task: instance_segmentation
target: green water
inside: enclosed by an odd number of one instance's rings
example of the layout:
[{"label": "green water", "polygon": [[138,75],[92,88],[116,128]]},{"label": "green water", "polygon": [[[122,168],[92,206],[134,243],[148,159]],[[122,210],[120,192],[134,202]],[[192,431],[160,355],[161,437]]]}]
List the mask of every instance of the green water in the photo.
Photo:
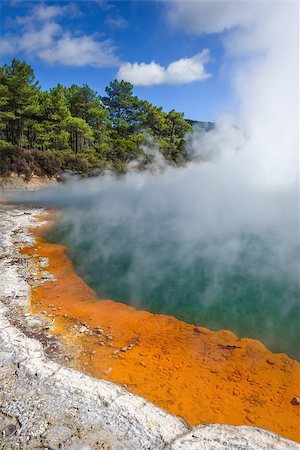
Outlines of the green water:
[{"label": "green water", "polygon": [[[294,270],[297,263],[298,251],[293,252],[289,257],[290,267],[282,267],[277,260],[277,255],[272,249],[274,242],[265,237],[249,234],[227,237],[225,244],[223,239],[207,242],[199,240],[194,242],[187,240],[178,241],[172,233],[167,231],[163,219],[158,223],[149,222],[133,227],[126,223],[112,224],[98,218],[94,221],[89,218],[84,219],[84,212],[79,227],[74,217],[66,215],[63,222],[57,224],[46,239],[69,246],[69,255],[75,266],[76,271],[97,293],[99,297],[117,300],[147,311],[172,315],[186,322],[203,326],[216,330],[226,328],[236,333],[241,337],[250,337],[261,340],[271,351],[288,353],[293,358],[300,359],[299,336],[300,313],[299,296],[299,282]],[[229,239],[238,244],[233,256],[225,253]]]}]

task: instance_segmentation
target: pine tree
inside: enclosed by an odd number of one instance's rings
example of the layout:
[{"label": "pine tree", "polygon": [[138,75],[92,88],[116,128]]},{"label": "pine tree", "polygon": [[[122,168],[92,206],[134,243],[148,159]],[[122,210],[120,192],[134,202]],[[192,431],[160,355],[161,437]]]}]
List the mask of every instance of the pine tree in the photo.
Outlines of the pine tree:
[{"label": "pine tree", "polygon": [[59,85],[49,91],[42,91],[35,79],[33,70],[26,62],[13,59],[11,65],[0,66],[0,173],[14,171],[30,176],[34,172],[50,175],[64,168],[75,168],[79,171],[86,171],[102,165],[109,165],[117,171],[124,171],[131,160],[147,161],[142,149],[149,136],[158,144],[162,153],[172,162],[181,162],[184,158],[185,135],[192,128],[181,114],[173,110],[168,113],[146,101],[133,95],[133,86],[127,82],[114,80],[105,90],[107,96],[101,97],[87,85],[81,87],[74,84],[68,88]]},{"label": "pine tree", "polygon": [[129,82],[113,80],[105,90],[108,96],[102,98],[103,103],[107,108],[109,112],[108,116],[111,121],[113,130],[120,136],[127,136],[135,131],[135,129],[140,123],[140,102],[138,98],[132,94],[133,87]]},{"label": "pine tree", "polygon": [[1,68],[0,75],[1,111],[1,120],[4,138],[5,140],[22,148],[26,143],[26,137],[24,133],[27,124],[36,112],[37,102],[39,91],[38,83],[35,80],[33,69],[27,63],[18,61],[17,59],[13,59],[11,66],[5,65]]},{"label": "pine tree", "polygon": [[56,150],[68,149],[70,145],[69,143],[70,135],[68,129],[68,125],[71,115],[66,97],[65,96],[63,86],[59,85],[48,92],[43,92],[40,96],[40,112],[42,120],[35,126],[37,134],[37,147],[43,149],[58,149]]},{"label": "pine tree", "polygon": [[[108,138],[108,130],[109,126],[108,113],[104,107],[98,94],[85,84],[82,88],[74,84],[69,88],[65,88],[65,94],[69,104],[71,114],[73,118],[79,118],[85,121],[92,131],[93,135],[93,140],[95,148],[100,152],[107,146]],[[71,145],[73,149],[76,138],[72,137],[72,141]],[[87,143],[91,141],[90,137],[87,142]],[[81,129],[84,125],[82,123]],[[86,127],[86,132],[88,131]]]}]

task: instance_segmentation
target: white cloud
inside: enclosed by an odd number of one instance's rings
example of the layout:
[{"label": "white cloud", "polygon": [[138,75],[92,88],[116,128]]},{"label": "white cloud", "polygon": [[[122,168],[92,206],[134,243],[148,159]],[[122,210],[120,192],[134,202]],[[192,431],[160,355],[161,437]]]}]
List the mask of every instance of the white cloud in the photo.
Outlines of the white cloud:
[{"label": "white cloud", "polygon": [[23,24],[27,25],[32,24],[35,22],[41,22],[45,21],[46,22],[55,18],[62,15],[68,11],[69,7],[67,6],[64,7],[60,6],[48,6],[41,4],[32,9],[32,13],[27,16],[20,16],[16,18],[16,22],[21,25]]},{"label": "white cloud", "polygon": [[248,0],[234,0],[236,1],[224,0],[196,1],[180,0],[173,0],[167,3],[167,16],[170,23],[175,26],[184,30],[190,34],[215,33],[219,33],[227,29],[237,26],[245,25],[252,22],[255,17],[256,9],[254,5]]},{"label": "white cloud", "polygon": [[105,40],[101,41],[94,35],[88,35],[75,33],[65,29],[57,22],[58,17],[68,15],[68,17],[80,14],[75,5],[69,5],[63,6],[53,6],[39,5],[33,8],[29,15],[16,18],[16,22],[20,28],[20,32],[13,35],[9,34],[2,35],[0,39],[0,54],[8,54],[23,53],[28,57],[36,57],[48,63],[79,67],[82,66],[105,67],[113,67],[119,65],[119,61],[114,52],[114,48],[110,40]]},{"label": "white cloud", "polygon": [[61,27],[54,22],[49,22],[44,25],[40,30],[35,29],[29,30],[22,35],[22,39],[19,40],[18,45],[20,49],[26,52],[31,52],[31,53],[35,52],[39,53],[42,49],[52,46],[54,41],[55,36],[59,36],[61,33]]},{"label": "white cloud", "polygon": [[102,42],[96,41],[90,36],[86,36],[76,37],[68,35],[65,35],[55,42],[55,45],[44,49],[39,52],[39,56],[44,60],[52,64],[59,63],[63,61],[64,65],[81,67],[82,66],[97,66],[106,67],[117,64],[117,60],[113,53],[110,41],[104,41]]},{"label": "white cloud", "polygon": [[185,58],[172,62],[166,68],[153,61],[149,64],[145,63],[126,63],[120,66],[117,76],[118,79],[127,81],[135,85],[146,86],[164,84],[183,84],[206,79],[211,76],[206,71],[204,65],[209,59],[209,51],[206,49],[190,58]]},{"label": "white cloud", "polygon": [[108,16],[105,21],[106,25],[113,29],[119,29],[126,28],[128,25],[128,23],[123,17],[119,16]]}]

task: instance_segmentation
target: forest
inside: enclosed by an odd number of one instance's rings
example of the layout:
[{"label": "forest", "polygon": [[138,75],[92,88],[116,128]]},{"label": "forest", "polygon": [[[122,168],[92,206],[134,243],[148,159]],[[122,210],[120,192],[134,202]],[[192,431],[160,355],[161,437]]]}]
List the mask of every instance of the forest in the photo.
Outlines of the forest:
[{"label": "forest", "polygon": [[183,164],[186,158],[184,147],[186,133],[191,129],[191,125],[179,111],[164,112],[162,107],[158,107],[133,95],[133,87],[129,82],[113,80],[105,89],[106,96],[101,96],[87,85],[79,86],[73,83],[69,88],[59,84],[48,91],[42,90],[36,78],[32,67],[25,62],[13,59],[11,64],[0,67],[0,175],[8,175],[13,172],[23,176],[29,180],[32,175],[57,176],[65,171],[71,171],[86,175],[98,174],[106,170],[122,173],[126,171],[130,162],[137,161],[139,170],[145,169],[151,160],[151,155],[144,151],[146,147],[155,143],[167,161],[173,164]]}]

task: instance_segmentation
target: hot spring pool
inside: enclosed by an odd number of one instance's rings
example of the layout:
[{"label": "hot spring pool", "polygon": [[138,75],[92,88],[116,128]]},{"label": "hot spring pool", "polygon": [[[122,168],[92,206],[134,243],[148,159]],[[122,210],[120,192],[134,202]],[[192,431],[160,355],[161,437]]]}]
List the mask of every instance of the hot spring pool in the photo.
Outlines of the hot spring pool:
[{"label": "hot spring pool", "polygon": [[78,211],[65,213],[47,236],[47,240],[69,246],[69,255],[77,272],[96,292],[100,298],[108,298],[122,302],[150,312],[171,315],[186,322],[214,329],[229,329],[241,337],[250,337],[261,340],[272,352],[283,352],[300,361],[299,332],[300,315],[299,294],[299,282],[297,275],[298,248],[290,253],[287,267],[283,265],[278,252],[274,250],[276,243],[273,236],[269,235],[248,233],[222,235],[213,239],[193,239],[189,236],[179,239],[170,225],[171,221],[169,216],[152,215],[132,221],[108,221],[106,217],[85,215],[83,210],[78,222]]}]

